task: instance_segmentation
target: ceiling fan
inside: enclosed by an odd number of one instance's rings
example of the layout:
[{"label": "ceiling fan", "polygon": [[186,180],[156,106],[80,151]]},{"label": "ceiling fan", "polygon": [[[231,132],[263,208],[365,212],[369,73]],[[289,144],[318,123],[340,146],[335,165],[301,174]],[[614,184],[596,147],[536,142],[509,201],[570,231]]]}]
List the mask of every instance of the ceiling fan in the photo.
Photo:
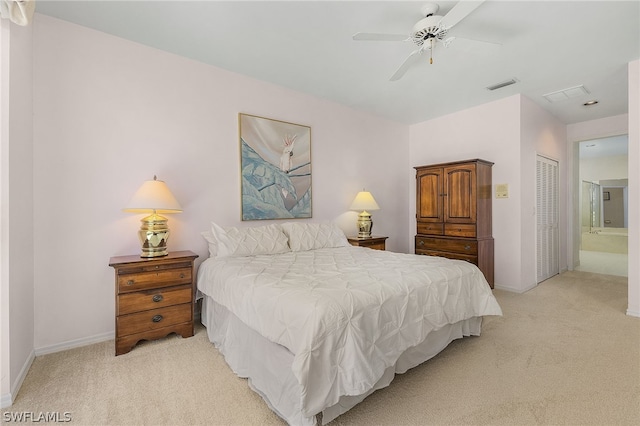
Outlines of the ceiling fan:
[{"label": "ceiling fan", "polygon": [[423,6],[422,12],[425,17],[415,24],[410,35],[396,34],[364,33],[360,32],[353,35],[353,40],[360,41],[411,41],[419,47],[411,53],[391,77],[390,80],[393,81],[400,79],[425,51],[430,51],[430,63],[433,63],[433,50],[439,41],[446,48],[457,37],[447,37],[449,30],[482,4],[484,0],[477,1],[460,1],[444,16],[436,15],[440,6],[434,3],[428,3]]}]

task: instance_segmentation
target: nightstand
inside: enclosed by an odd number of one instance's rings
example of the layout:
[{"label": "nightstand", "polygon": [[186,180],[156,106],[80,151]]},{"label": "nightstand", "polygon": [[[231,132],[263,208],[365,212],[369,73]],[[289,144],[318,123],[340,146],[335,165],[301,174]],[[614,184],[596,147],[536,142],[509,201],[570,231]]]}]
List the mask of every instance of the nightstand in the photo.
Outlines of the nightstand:
[{"label": "nightstand", "polygon": [[108,265],[115,269],[115,304],[116,308],[115,319],[115,356],[127,353],[141,340],[156,340],[174,332],[185,338],[193,336],[194,332],[195,281],[194,276],[194,260],[199,256],[191,251],[170,252],[166,257],[143,258],[138,255],[112,257]]},{"label": "nightstand", "polygon": [[360,238],[355,236],[351,236],[347,238],[349,243],[354,246],[367,247],[373,249],[382,250],[386,250],[385,244],[385,240],[389,237],[379,236],[374,236],[367,238]]}]

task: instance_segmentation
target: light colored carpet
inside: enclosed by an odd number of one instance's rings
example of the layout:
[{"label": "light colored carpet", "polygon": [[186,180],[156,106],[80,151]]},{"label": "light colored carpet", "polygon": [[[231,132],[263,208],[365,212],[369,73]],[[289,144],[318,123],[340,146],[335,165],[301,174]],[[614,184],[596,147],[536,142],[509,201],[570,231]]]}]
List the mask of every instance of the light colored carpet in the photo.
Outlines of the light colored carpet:
[{"label": "light colored carpet", "polygon": [[[435,425],[448,424],[535,425],[608,425],[637,424],[640,417],[640,319],[626,316],[626,278],[579,272],[568,272],[544,282],[524,295],[495,290],[505,316],[485,318],[482,335],[455,341],[437,357],[395,378],[390,386],[376,392],[359,405],[334,421],[333,425]],[[248,386],[246,380],[236,377],[207,339],[205,330],[200,326],[195,337],[184,339],[174,336],[154,342],[145,342],[126,355],[114,357],[113,341],[36,357],[13,406],[2,412],[71,412],[73,425],[280,425],[284,424]]]}]

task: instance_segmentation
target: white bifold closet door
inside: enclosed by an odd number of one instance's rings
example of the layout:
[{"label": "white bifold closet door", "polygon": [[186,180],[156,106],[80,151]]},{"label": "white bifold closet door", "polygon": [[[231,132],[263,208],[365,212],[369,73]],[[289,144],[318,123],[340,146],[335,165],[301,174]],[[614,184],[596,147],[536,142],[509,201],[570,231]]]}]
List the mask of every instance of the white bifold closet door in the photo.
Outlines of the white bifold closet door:
[{"label": "white bifold closet door", "polygon": [[559,217],[559,191],[558,162],[541,156],[537,156],[536,176],[537,188],[536,192],[537,242],[537,282],[539,283],[559,273],[559,231],[558,227]]}]

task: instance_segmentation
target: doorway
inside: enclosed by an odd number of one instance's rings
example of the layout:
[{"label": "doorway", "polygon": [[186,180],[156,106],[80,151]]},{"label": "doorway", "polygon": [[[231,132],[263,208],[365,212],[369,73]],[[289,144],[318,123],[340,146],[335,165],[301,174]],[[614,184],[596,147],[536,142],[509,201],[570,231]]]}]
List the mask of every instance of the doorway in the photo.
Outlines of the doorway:
[{"label": "doorway", "polygon": [[579,207],[580,228],[579,237],[579,265],[574,269],[582,271],[621,276],[627,276],[628,254],[628,135],[583,141],[579,143],[579,177],[581,184]]}]

